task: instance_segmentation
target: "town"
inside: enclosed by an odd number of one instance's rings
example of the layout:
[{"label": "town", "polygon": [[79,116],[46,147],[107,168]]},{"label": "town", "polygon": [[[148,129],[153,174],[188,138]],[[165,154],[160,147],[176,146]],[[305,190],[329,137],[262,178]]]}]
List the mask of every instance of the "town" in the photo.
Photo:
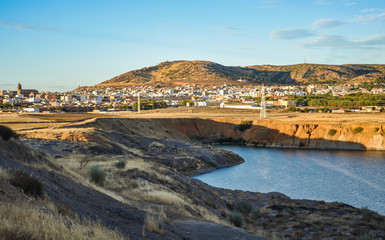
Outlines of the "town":
[{"label": "town", "polygon": [[[322,85],[297,85],[286,86],[276,85],[270,86],[254,85],[236,86],[238,85],[203,86],[194,84],[179,86],[164,87],[160,86],[95,87],[80,87],[72,91],[62,93],[52,92],[40,92],[35,89],[23,89],[20,83],[16,86],[16,90],[0,90],[0,111],[23,112],[95,112],[138,111],[138,99],[140,99],[140,110],[184,106],[207,107],[211,106],[241,108],[260,109],[262,90],[266,99],[265,103],[267,108],[287,109],[293,111],[301,111],[300,109],[306,107],[322,107],[329,106],[334,107],[331,111],[383,111],[385,104],[385,89],[384,84],[369,88],[362,84],[348,84],[336,86]],[[363,95],[374,101],[353,101],[347,102],[347,96],[359,96],[361,100]],[[335,103],[326,104],[319,101],[308,101],[321,98],[325,96],[330,96]]]}]

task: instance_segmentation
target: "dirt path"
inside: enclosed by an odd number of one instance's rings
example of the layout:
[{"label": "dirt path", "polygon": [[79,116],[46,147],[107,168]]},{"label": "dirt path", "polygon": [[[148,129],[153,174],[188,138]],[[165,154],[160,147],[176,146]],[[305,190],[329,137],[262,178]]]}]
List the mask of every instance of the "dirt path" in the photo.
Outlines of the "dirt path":
[{"label": "dirt path", "polygon": [[216,239],[220,240],[224,239],[231,240],[262,240],[266,239],[255,235],[249,234],[241,229],[228,227],[211,222],[208,222],[196,220],[188,220],[184,221],[182,220],[174,221],[174,225],[185,233],[185,236],[183,236],[183,239],[189,239],[212,240],[216,240]]}]

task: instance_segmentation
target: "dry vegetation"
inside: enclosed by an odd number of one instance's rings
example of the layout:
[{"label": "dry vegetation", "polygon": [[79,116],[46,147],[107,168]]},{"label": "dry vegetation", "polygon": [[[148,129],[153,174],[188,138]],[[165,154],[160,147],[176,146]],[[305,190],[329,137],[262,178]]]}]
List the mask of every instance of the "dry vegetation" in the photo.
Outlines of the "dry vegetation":
[{"label": "dry vegetation", "polygon": [[2,204],[0,207],[0,236],[4,239],[24,240],[25,239],[35,240],[50,239],[65,240],[98,239],[103,240],[107,239],[116,240],[128,239],[116,232],[106,229],[102,224],[83,220],[82,221],[75,217],[70,217],[60,214],[58,209],[55,207],[51,209],[43,207],[36,207],[26,204],[19,205],[11,204]]},{"label": "dry vegetation", "polygon": [[[177,187],[179,185],[178,181],[172,178],[173,171],[164,166],[151,162],[147,162],[139,158],[127,159],[125,169],[118,169],[113,165],[120,160],[119,156],[102,157],[98,156],[93,157],[87,156],[88,163],[85,167],[81,167],[80,162],[86,156],[78,155],[73,155],[59,160],[61,165],[70,173],[86,185],[91,186],[121,201],[128,203],[137,207],[156,216],[160,216],[166,220],[168,215],[162,210],[166,210],[172,214],[193,217],[191,211],[201,215],[203,219],[226,225],[230,224],[204,207],[193,203],[190,198],[184,195],[183,192],[179,193]],[[92,166],[98,166],[106,173],[106,177],[103,187],[93,185],[89,176],[89,172]],[[154,205],[150,209],[145,202]],[[161,211],[152,211],[154,210],[164,206]],[[186,208],[192,210],[186,212]]]},{"label": "dry vegetation", "polygon": [[164,85],[191,84],[197,84],[220,85],[226,82],[228,83],[237,84],[236,80],[243,79],[255,83],[267,82],[272,83],[291,84],[297,82],[306,83],[310,82],[323,83],[337,82],[339,83],[352,82],[373,81],[376,77],[384,75],[385,69],[385,65],[331,65],[309,64],[302,64],[282,66],[260,65],[245,67],[224,66],[213,62],[205,61],[174,61],[172,62],[163,62],[155,66],[143,68],[125,73],[97,85],[98,86],[113,86],[157,84]]},{"label": "dry vegetation", "polygon": [[146,215],[144,229],[148,231],[160,234],[164,234],[163,221],[164,221],[159,215],[155,215],[150,214]]},{"label": "dry vegetation", "polygon": [[105,239],[119,240],[128,239],[116,231],[107,229],[101,222],[95,222],[84,219],[80,219],[76,213],[71,210],[64,204],[55,203],[45,196],[41,181],[21,170],[14,169],[6,170],[0,167],[0,181],[1,185],[0,200],[0,239],[22,240],[27,239],[35,240],[54,239],[70,240]]}]

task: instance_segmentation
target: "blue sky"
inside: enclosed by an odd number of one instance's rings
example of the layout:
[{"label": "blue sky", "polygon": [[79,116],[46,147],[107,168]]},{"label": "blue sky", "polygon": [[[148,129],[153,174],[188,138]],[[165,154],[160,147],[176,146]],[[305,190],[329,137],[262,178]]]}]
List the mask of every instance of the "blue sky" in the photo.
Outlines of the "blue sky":
[{"label": "blue sky", "polygon": [[0,89],[15,89],[18,81],[26,88],[35,88],[41,91],[62,91],[71,90],[80,85],[93,85],[128,71],[154,65],[164,61],[181,60],[207,60],[230,66],[244,66],[260,64],[282,65],[303,63],[305,59],[309,63],[332,64],[367,63],[385,63],[385,0],[232,0],[110,0],[78,0],[48,1],[0,0]]}]

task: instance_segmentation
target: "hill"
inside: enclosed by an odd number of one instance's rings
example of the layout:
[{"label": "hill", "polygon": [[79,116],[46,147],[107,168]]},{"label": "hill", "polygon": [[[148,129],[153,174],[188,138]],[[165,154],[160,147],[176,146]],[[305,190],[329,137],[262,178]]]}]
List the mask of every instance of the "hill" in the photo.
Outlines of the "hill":
[{"label": "hill", "polygon": [[[274,82],[277,81],[286,81],[293,80],[299,83],[350,83],[371,82],[382,79],[383,81],[385,74],[385,65],[367,65],[359,64],[337,65],[307,64],[297,64],[295,65],[278,66],[268,65],[257,65],[248,67],[265,74],[265,79],[269,79]],[[277,75],[277,73],[281,73],[281,75]]]},{"label": "hill", "polygon": [[171,62],[163,62],[155,66],[147,67],[122,74],[99,84],[96,86],[119,86],[142,85],[163,85],[196,84],[218,85],[225,83],[229,84],[242,83],[288,84],[329,83],[349,83],[370,82],[385,78],[385,65],[332,65],[310,64],[301,64],[280,66],[268,65],[257,65],[244,67],[234,66],[226,66],[216,63],[208,61],[175,61]]}]

